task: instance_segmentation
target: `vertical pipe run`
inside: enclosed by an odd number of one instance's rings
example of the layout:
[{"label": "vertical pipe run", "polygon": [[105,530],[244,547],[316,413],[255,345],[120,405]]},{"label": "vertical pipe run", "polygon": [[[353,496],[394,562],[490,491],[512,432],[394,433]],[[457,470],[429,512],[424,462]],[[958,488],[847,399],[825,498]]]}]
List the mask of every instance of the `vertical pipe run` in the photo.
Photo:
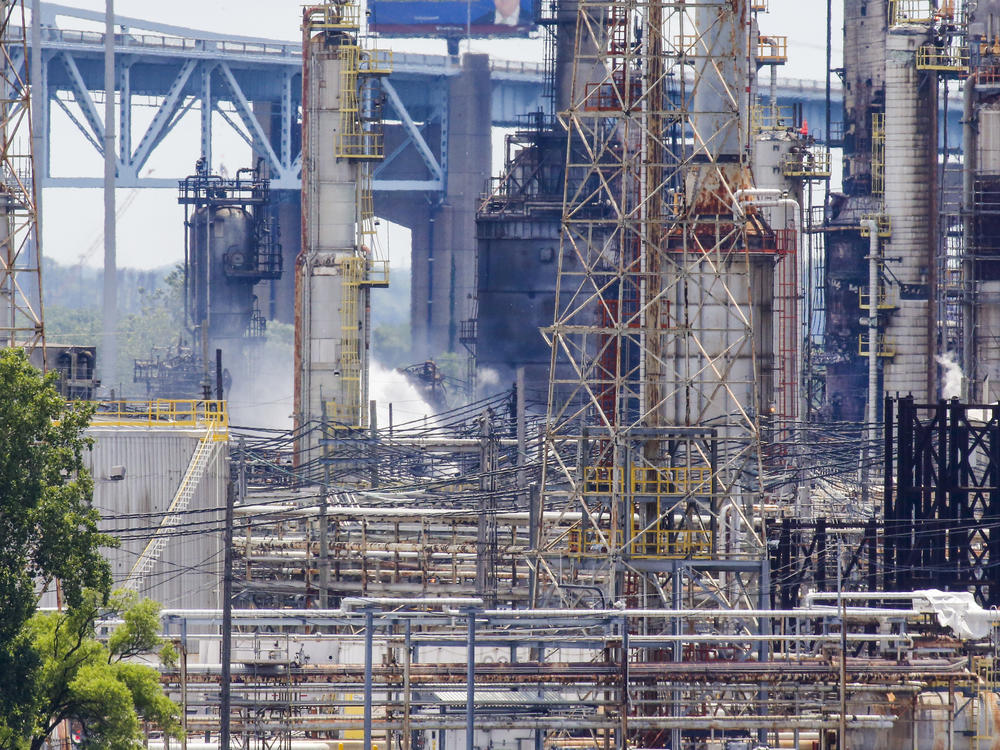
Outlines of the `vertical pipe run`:
[{"label": "vertical pipe run", "polygon": [[516,389],[517,393],[516,410],[517,467],[516,486],[520,489],[524,489],[526,480],[525,467],[527,462],[526,449],[526,425],[525,402],[525,373],[524,366],[519,366],[516,372]]},{"label": "vertical pipe run", "polygon": [[861,223],[869,229],[869,251],[868,256],[869,278],[868,284],[869,292],[869,302],[867,312],[868,320],[867,324],[869,345],[867,396],[867,407],[865,437],[862,450],[861,483],[862,502],[866,507],[869,499],[869,461],[877,434],[878,362],[878,340],[879,328],[878,311],[879,289],[879,239],[877,221],[867,220]]},{"label": "vertical pipe run", "polygon": [[467,614],[468,620],[467,643],[467,685],[466,708],[466,750],[474,750],[475,688],[475,640],[476,636],[475,609],[470,609]]},{"label": "vertical pipe run", "polygon": [[[972,73],[964,83],[963,102],[963,141],[962,198],[961,207],[963,239],[962,278],[967,285],[973,285],[973,268],[970,260],[973,243],[973,200],[976,165],[976,134],[975,105],[977,73]],[[979,382],[982,374],[977,371],[975,326],[976,314],[975,307],[963,296],[963,327],[966,344],[963,348],[961,365],[969,380],[970,384]],[[984,391],[975,394],[970,387],[966,397],[973,402],[978,398],[988,400],[989,394]]]},{"label": "vertical pipe run", "polygon": [[41,38],[41,9],[33,6],[31,14],[31,27],[30,31],[31,45],[30,75],[29,80],[31,93],[33,154],[34,196],[36,221],[36,258],[40,268],[42,259],[37,256],[37,249],[41,243],[42,221],[42,183],[47,174],[45,119],[48,103],[44,98],[47,94],[47,86],[43,86]]},{"label": "vertical pipe run", "polygon": [[[227,497],[225,517],[224,544],[223,613],[221,653],[220,737],[219,744],[220,750],[230,750],[230,713],[231,703],[230,698],[231,676],[233,556],[233,532],[235,489],[230,480],[227,484]],[[240,478],[241,490],[244,476],[244,441],[241,437],[238,447],[240,466]]]},{"label": "vertical pipe run", "polygon": [[410,721],[411,705],[411,695],[410,672],[412,655],[411,632],[411,619],[407,618],[405,622],[404,649],[403,683],[404,699],[403,727],[402,750],[410,750],[411,742],[411,725]]},{"label": "vertical pipe run", "polygon": [[101,364],[102,380],[106,387],[114,387],[117,380],[116,364],[117,360],[117,297],[115,211],[116,153],[115,142],[114,19],[114,0],[106,0],[105,19],[105,46],[104,69],[105,108],[103,145],[104,151],[104,264],[103,289],[103,326]]},{"label": "vertical pipe run", "polygon": [[374,629],[373,618],[373,611],[370,607],[365,609],[365,637],[364,656],[365,660],[364,689],[363,746],[365,750],[372,750],[372,711],[373,689],[373,633]]},{"label": "vertical pipe run", "polygon": [[187,686],[188,649],[187,640],[187,621],[186,619],[181,622],[181,637],[180,641],[181,655],[180,667],[181,685],[181,727],[182,731],[181,740],[181,750],[187,750],[187,709],[188,705]]}]

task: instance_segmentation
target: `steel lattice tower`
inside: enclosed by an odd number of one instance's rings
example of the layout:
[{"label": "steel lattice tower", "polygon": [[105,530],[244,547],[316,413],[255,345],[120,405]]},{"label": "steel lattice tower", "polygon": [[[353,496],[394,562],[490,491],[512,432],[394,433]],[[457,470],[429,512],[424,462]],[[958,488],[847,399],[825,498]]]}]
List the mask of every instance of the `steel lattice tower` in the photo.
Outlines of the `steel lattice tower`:
[{"label": "steel lattice tower", "polygon": [[587,588],[633,604],[668,604],[682,577],[696,574],[705,597],[753,604],[763,585],[749,584],[742,574],[758,575],[765,567],[759,526],[761,414],[771,409],[773,357],[771,309],[777,240],[756,209],[781,201],[754,190],[749,168],[748,117],[753,61],[750,51],[752,25],[748,0],[580,1],[578,11],[571,106],[559,115],[569,134],[555,323],[548,331],[552,353],[543,491],[544,520],[536,543],[534,600],[573,603]]},{"label": "steel lattice tower", "polygon": [[25,16],[22,0],[0,0],[0,52],[3,78],[0,96],[0,207],[3,227],[0,231],[0,334],[3,347],[24,347],[27,353],[44,344],[41,296],[40,245],[37,220],[31,113]]}]

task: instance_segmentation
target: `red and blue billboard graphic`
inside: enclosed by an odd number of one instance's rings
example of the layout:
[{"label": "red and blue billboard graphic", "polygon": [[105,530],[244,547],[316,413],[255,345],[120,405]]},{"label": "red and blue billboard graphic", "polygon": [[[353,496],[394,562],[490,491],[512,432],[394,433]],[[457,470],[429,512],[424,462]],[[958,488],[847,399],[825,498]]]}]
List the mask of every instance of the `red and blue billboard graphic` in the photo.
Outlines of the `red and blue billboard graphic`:
[{"label": "red and blue billboard graphic", "polygon": [[478,37],[526,36],[535,26],[538,0],[369,0],[370,15],[368,21],[370,29],[383,35],[434,37],[462,37],[467,34]]}]

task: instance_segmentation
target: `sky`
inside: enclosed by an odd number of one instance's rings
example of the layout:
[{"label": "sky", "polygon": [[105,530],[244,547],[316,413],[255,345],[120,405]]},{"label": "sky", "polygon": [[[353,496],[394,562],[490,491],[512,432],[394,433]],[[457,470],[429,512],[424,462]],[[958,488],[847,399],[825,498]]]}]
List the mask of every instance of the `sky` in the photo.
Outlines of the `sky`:
[{"label": "sky", "polygon": [[[146,0],[115,0],[116,14],[222,33],[292,40],[300,38],[301,3],[284,0],[172,0],[168,4]],[[117,235],[118,265],[122,267],[154,268],[183,261],[183,211],[177,204],[174,189],[146,189],[138,191],[119,190],[116,195],[119,214]],[[43,198],[43,255],[64,264],[103,265],[103,201],[100,189],[46,189]],[[770,11],[760,17],[761,32],[789,36],[789,61],[778,77],[823,78],[825,50],[825,3],[821,0],[769,0]],[[92,176],[102,176],[102,162],[94,150],[82,140],[68,121],[53,108],[53,172],[60,163]],[[194,164],[198,148],[198,112],[190,112],[148,163],[153,174],[177,174],[177,162]],[[502,59],[542,60],[541,40],[494,41],[472,40],[470,49]],[[249,162],[249,151],[235,135],[227,134],[223,122],[215,123],[214,169],[224,164],[230,173]],[[382,244],[395,268],[409,266],[408,232],[383,224]],[[441,40],[391,40],[385,44],[395,50],[444,54],[445,46]],[[839,68],[842,45],[842,1],[834,1],[833,66]],[[104,0],[61,0],[61,5],[103,12]],[[493,172],[501,167],[502,134],[496,135]],[[97,25],[63,19],[60,25],[67,28],[101,28]],[[151,112],[139,111],[135,117],[136,128],[143,128]]]}]

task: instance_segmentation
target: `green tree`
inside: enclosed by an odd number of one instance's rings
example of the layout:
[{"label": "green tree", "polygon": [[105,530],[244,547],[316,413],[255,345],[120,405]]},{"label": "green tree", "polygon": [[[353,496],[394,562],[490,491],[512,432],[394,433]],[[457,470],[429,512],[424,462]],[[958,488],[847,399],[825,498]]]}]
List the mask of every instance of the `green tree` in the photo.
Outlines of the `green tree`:
[{"label": "green tree", "polygon": [[[67,720],[78,722],[84,733],[88,750],[118,750],[141,746],[143,720],[176,737],[181,735],[178,707],[163,693],[157,669],[129,660],[158,651],[162,662],[172,664],[176,656],[172,647],[160,638],[159,604],[148,600],[140,600],[130,592],[115,592],[107,607],[100,592],[87,590],[78,606],[64,612],[36,613],[28,624],[27,635],[40,659],[35,695],[33,723],[29,737],[16,738],[10,745],[0,737],[2,747],[39,749],[60,722]],[[121,621],[104,643],[97,639],[95,625],[100,618],[119,617]]]},{"label": "green tree", "polygon": [[[98,548],[114,544],[114,540],[98,531],[99,514],[91,506],[93,484],[82,459],[89,443],[83,434],[92,413],[90,406],[64,403],[53,386],[55,375],[42,376],[19,349],[0,349],[0,574],[0,726],[22,735],[30,726],[40,659],[24,629],[35,611],[40,593],[59,581],[65,603],[72,608],[83,604],[85,589],[92,589],[107,598],[111,585],[111,569]],[[0,736],[0,748],[7,746]]]}]

